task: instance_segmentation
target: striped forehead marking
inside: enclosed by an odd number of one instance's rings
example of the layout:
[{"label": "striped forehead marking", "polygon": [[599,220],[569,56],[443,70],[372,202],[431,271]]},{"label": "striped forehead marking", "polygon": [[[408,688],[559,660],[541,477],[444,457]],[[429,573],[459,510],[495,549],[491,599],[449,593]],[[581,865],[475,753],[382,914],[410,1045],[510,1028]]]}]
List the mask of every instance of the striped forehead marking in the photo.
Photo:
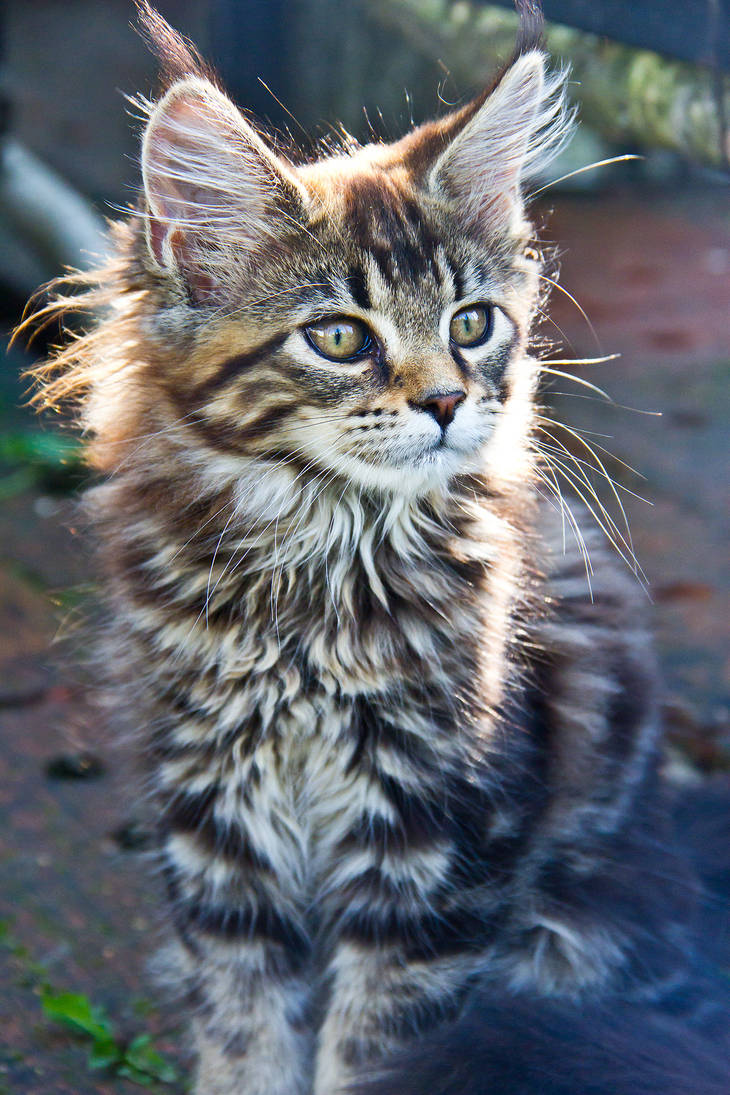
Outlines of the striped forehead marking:
[{"label": "striped forehead marking", "polygon": [[359,249],[371,256],[385,281],[390,284],[413,282],[430,276],[439,287],[443,281],[443,275],[437,256],[440,241],[415,196],[401,187],[397,187],[386,174],[355,178],[349,182],[345,195],[345,213],[346,227]]}]

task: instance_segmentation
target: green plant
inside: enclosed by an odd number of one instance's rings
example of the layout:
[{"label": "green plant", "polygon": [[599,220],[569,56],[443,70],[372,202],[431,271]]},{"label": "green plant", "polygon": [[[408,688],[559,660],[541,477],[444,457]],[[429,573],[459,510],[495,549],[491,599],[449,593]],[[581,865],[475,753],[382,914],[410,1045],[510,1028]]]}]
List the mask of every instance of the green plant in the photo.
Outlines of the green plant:
[{"label": "green plant", "polygon": [[[88,1044],[89,1052],[87,1062],[90,1070],[104,1069],[115,1076],[125,1078],[138,1085],[150,1088],[158,1084],[172,1084],[180,1082],[177,1069],[154,1048],[150,1035],[141,1033],[127,1041],[118,1038],[111,1021],[102,1007],[93,1004],[86,995],[67,992],[56,992],[49,982],[47,970],[41,963],[34,961],[28,948],[16,939],[7,920],[0,919],[0,948],[6,951],[19,963],[22,973],[22,983],[40,995],[43,1011],[46,1017],[67,1027]],[[135,1010],[140,1015],[150,1011],[148,1002],[136,1001]],[[0,1095],[4,1092],[0,1082]]]},{"label": "green plant", "polygon": [[153,1046],[149,1034],[139,1034],[127,1043],[118,1039],[111,1022],[101,1007],[92,1004],[85,995],[72,993],[56,993],[45,989],[40,997],[45,1016],[68,1027],[89,1043],[88,1067],[93,1070],[105,1069],[117,1076],[124,1077],[139,1085],[149,1087],[156,1083],[173,1084],[179,1079],[177,1071]]}]

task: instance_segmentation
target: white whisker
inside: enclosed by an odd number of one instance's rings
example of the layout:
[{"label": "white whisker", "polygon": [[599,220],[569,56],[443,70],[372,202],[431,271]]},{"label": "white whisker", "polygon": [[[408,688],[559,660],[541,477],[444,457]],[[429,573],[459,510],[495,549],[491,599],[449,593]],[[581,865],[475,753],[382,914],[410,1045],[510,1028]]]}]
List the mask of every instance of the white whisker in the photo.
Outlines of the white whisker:
[{"label": "white whisker", "polygon": [[545,274],[542,273],[537,276],[542,280],[547,282],[556,289],[564,294],[575,306],[585,321],[599,349],[601,349],[600,342],[596,331],[592,323],[584,310],[574,296],[557,281]]},{"label": "white whisker", "polygon": [[644,159],[643,156],[635,154],[624,154],[597,161],[574,170],[556,179],[552,180],[538,189],[530,193],[530,201],[547,190],[560,183],[574,177],[601,167],[607,166],[616,163],[640,160]]},{"label": "white whisker", "polygon": [[609,402],[613,402],[612,398],[602,389],[581,377],[575,377],[571,374],[563,371],[546,367],[544,363],[539,371],[544,375],[551,375],[570,380],[596,393]]}]

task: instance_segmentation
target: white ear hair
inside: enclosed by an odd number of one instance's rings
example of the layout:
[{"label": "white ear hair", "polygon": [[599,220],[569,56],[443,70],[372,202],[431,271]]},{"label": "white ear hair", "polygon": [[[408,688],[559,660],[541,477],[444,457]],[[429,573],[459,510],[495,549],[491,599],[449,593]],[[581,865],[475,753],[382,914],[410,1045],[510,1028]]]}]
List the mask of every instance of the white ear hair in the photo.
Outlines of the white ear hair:
[{"label": "white ear hair", "polygon": [[487,229],[508,222],[514,213],[521,211],[520,186],[525,177],[549,161],[562,145],[570,131],[572,118],[566,107],[563,93],[564,73],[546,76],[543,55],[535,50],[518,57],[477,112],[451,142],[432,169],[431,186],[455,201],[464,218]]},{"label": "white ear hair", "polygon": [[231,102],[205,79],[190,78],[173,85],[153,111],[144,136],[142,150],[142,171],[148,210],[148,244],[153,258],[162,267],[179,271],[198,294],[206,296],[225,278],[226,262],[245,263],[260,246],[280,234],[285,217],[282,208],[277,218],[275,206],[303,204],[306,196],[294,174],[276,158]]}]

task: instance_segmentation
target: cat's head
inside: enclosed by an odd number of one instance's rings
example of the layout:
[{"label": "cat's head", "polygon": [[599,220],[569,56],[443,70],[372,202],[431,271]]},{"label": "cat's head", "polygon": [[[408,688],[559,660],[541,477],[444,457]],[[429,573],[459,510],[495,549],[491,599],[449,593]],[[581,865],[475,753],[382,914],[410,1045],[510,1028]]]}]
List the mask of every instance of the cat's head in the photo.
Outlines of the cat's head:
[{"label": "cat's head", "polygon": [[[441,120],[421,126],[394,144],[349,145],[334,155],[299,163],[275,151],[201,70],[178,77],[150,112],[142,144],[144,195],[136,236],[135,274],[124,283],[139,305],[132,387],[137,433],[152,429],[172,445],[179,422],[184,455],[194,454],[197,466],[268,477],[353,483],[360,490],[417,496],[446,486],[455,475],[485,468],[495,476],[521,476],[536,373],[527,353],[529,330],[536,306],[540,263],[524,213],[522,187],[532,168],[558,145],[566,127],[560,77],[546,76],[543,53],[533,49],[516,57],[489,91]],[[120,433],[126,397],[115,376],[95,404],[95,418]]]}]

